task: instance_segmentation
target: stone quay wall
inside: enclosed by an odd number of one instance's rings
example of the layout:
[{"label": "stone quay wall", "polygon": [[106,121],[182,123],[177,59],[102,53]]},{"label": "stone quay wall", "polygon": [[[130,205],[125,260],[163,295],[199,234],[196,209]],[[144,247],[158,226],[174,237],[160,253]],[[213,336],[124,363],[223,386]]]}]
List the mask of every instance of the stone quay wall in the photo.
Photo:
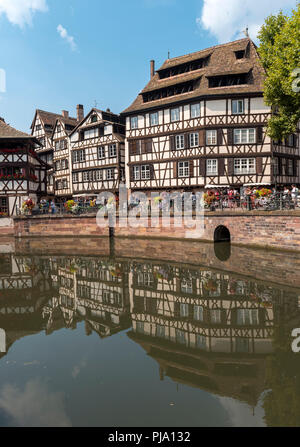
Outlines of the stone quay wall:
[{"label": "stone quay wall", "polygon": [[[232,246],[228,257],[221,261],[216,254],[214,244],[183,239],[175,241],[171,239],[162,240],[151,238],[139,239],[135,244],[131,238],[120,238],[116,240],[113,252],[114,259],[121,261],[128,261],[132,260],[150,263],[160,263],[165,264],[176,263],[195,266],[205,269],[215,269],[219,271],[250,277],[266,282],[280,284],[286,287],[300,288],[300,251],[296,252],[266,251],[248,247]],[[106,258],[112,256],[109,238],[94,237],[90,238],[83,237],[65,238],[50,238],[15,238],[11,240],[12,247],[17,255],[46,256],[74,256],[87,257],[94,256]]]},{"label": "stone quay wall", "polygon": [[[224,226],[229,230],[232,244],[290,251],[300,251],[300,211],[260,212],[224,212],[206,213],[193,230],[192,226],[194,223],[191,219],[180,225],[171,217],[169,226],[164,226],[161,218],[156,222],[156,226],[152,225],[150,218],[140,218],[138,227],[127,226],[124,219],[117,219],[117,225],[114,230],[115,237],[138,238],[183,239],[214,242],[215,231],[220,226]],[[36,216],[34,217],[19,217],[14,219],[14,231],[15,237],[72,237],[76,236],[93,237],[109,237],[109,227],[98,227],[95,216]]]},{"label": "stone quay wall", "polygon": [[0,218],[0,237],[4,236],[14,236],[15,229],[14,228],[14,222],[12,218]]}]

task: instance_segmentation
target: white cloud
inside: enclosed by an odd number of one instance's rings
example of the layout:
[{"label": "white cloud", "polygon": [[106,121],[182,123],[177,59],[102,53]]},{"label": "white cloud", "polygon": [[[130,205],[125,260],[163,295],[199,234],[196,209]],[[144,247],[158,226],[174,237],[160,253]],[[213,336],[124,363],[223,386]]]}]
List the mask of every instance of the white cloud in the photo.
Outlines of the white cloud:
[{"label": "white cloud", "polygon": [[0,409],[4,410],[13,420],[16,425],[23,427],[68,427],[72,425],[70,420],[67,415],[64,406],[64,394],[62,393],[49,391],[46,385],[39,380],[30,380],[25,386],[24,391],[20,390],[16,387],[11,385],[4,385],[0,392]]},{"label": "white cloud", "polygon": [[243,31],[248,25],[250,37],[256,41],[258,32],[266,17],[272,14],[278,13],[280,9],[289,10],[297,5],[297,0],[259,0],[259,6],[257,1],[249,0],[204,0],[201,17],[196,20],[199,27],[208,31],[218,39],[219,43],[223,43],[228,42],[236,38],[244,37]]},{"label": "white cloud", "polygon": [[77,47],[76,43],[75,42],[74,37],[69,35],[66,29],[60,24],[57,28],[57,31],[63,39],[64,39],[69,43],[72,50],[73,51],[75,51]]},{"label": "white cloud", "polygon": [[15,25],[22,27],[26,25],[31,25],[33,16],[35,12],[44,12],[48,11],[48,8],[46,0],[0,0],[0,15],[5,14],[10,22]]},{"label": "white cloud", "polygon": [[224,408],[227,413],[229,425],[235,427],[265,427],[266,425],[264,421],[264,411],[259,403],[254,409],[248,405],[244,403],[231,398],[225,397],[218,397],[218,399]]}]

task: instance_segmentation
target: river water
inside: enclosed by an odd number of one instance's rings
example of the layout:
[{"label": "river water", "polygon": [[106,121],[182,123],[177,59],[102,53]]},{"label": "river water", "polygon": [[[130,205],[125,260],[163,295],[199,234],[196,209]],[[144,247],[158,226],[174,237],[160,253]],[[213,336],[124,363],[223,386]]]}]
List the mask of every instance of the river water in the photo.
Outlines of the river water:
[{"label": "river water", "polygon": [[163,427],[300,426],[300,354],[292,351],[292,330],[300,326],[300,255],[224,247],[176,241],[162,241],[116,240],[114,248],[104,240],[74,239],[66,241],[60,240],[0,241],[0,426]]}]

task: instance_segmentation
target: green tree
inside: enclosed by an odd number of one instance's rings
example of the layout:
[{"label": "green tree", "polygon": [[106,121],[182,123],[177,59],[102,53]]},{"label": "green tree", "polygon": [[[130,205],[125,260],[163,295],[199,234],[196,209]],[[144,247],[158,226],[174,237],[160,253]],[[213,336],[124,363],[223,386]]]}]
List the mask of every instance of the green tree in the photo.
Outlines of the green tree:
[{"label": "green tree", "polygon": [[267,18],[259,33],[260,45],[258,49],[262,64],[266,72],[266,77],[264,87],[264,95],[266,104],[272,107],[274,114],[269,122],[268,129],[268,133],[270,137],[276,140],[281,140],[285,138],[290,134],[295,132],[300,118],[300,12],[300,3],[298,3],[297,9],[293,11],[291,17],[286,16],[281,12],[276,16],[272,15]]}]

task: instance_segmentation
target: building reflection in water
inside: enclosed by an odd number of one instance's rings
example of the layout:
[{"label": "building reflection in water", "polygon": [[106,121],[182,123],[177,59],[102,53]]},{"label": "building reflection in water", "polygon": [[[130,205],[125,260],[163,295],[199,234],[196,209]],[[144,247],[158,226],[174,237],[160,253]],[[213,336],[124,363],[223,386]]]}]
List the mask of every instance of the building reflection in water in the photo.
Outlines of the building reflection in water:
[{"label": "building reflection in water", "polygon": [[[292,398],[295,417],[300,415],[299,371],[298,357],[291,353],[289,336],[292,329],[300,324],[299,290],[275,285],[231,273],[211,270],[204,267],[146,260],[83,257],[45,256],[19,256],[9,254],[0,256],[0,349],[7,352],[14,342],[22,337],[43,331],[48,335],[63,328],[75,329],[78,323],[84,321],[87,335],[96,332],[102,339],[127,329],[127,336],[142,347],[157,363],[161,381],[167,376],[177,383],[199,388],[220,396],[232,397],[255,407],[264,391],[271,389],[264,399],[267,423],[275,426],[279,415],[277,398],[285,404],[286,398],[280,390],[285,381],[291,393],[295,391]],[[278,385],[278,376],[282,376],[282,384]]]}]

